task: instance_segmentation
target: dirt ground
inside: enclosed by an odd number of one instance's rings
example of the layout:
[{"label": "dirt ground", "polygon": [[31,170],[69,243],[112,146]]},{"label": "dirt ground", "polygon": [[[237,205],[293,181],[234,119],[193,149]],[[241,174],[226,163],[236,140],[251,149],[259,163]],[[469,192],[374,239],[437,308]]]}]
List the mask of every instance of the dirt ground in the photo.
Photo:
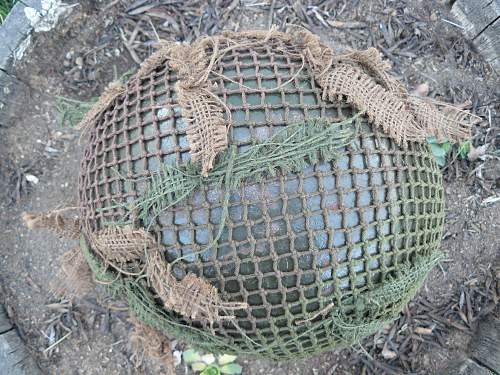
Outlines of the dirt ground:
[{"label": "dirt ground", "polygon": [[[146,33],[136,32],[140,37],[130,47],[123,42],[122,33],[135,22],[143,22],[149,10],[130,17],[124,16],[130,4],[123,1],[102,2],[82,1],[52,31],[35,35],[27,55],[13,70],[18,82],[9,89],[6,106],[0,114],[0,296],[21,335],[46,374],[110,374],[157,373],[163,369],[157,361],[147,360],[143,363],[132,355],[127,339],[131,328],[124,303],[106,296],[100,288],[82,299],[62,300],[52,293],[57,288],[58,258],[77,243],[59,239],[47,233],[27,230],[22,224],[21,213],[28,211],[46,211],[56,207],[75,206],[77,201],[77,176],[82,149],[79,132],[67,124],[62,124],[57,109],[58,95],[84,101],[97,97],[108,82],[137,66],[136,62],[152,51],[151,44],[143,43]],[[428,95],[456,104],[471,100],[467,107],[484,119],[474,130],[472,142],[476,149],[475,160],[460,160],[453,152],[444,170],[447,206],[445,231],[442,246],[448,258],[433,270],[417,299],[438,307],[485,281],[487,273],[495,272],[500,256],[500,202],[494,200],[500,195],[500,170],[499,79],[461,36],[460,29],[444,20],[452,20],[447,4],[435,1],[337,1],[331,8],[336,20],[345,23],[340,27],[322,24],[326,17],[321,6],[281,7],[279,1],[265,6],[218,1],[205,13],[206,7],[192,14],[203,22],[202,31],[213,32],[222,27],[246,29],[287,21],[308,20],[311,28],[336,49],[379,47],[393,64],[395,73],[411,89],[428,85]],[[449,360],[463,355],[472,331],[451,328],[444,331],[437,344],[423,339],[409,362],[382,355],[377,337],[367,340],[366,347],[327,353],[304,362],[278,364],[265,361],[238,358],[246,374],[291,374],[310,375],[353,374],[438,374]],[[181,28],[157,28],[164,34],[179,39],[184,35],[194,36]],[[169,22],[151,16],[152,23],[164,25]],[[383,364],[379,366],[366,365],[367,357]],[[226,20],[224,25],[211,24],[218,17]],[[180,364],[178,374],[188,374],[187,368]],[[474,321],[469,318],[464,328],[472,328]],[[411,364],[411,368],[398,367],[402,362]],[[36,184],[30,176],[34,176],[39,180]]]}]

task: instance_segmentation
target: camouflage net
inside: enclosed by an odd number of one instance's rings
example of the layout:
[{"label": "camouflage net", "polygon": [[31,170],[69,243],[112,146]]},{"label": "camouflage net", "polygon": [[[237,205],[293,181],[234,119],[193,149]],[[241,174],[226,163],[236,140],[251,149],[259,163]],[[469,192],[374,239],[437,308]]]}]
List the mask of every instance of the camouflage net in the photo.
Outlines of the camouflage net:
[{"label": "camouflage net", "polygon": [[241,331],[240,340],[229,340],[220,337],[209,330],[186,324],[183,317],[161,307],[156,302],[146,283],[130,279],[116,279],[115,275],[104,268],[101,263],[91,252],[83,236],[80,246],[97,280],[105,284],[111,294],[125,297],[133,313],[149,326],[186,342],[195,347],[210,353],[230,353],[271,358],[278,360],[304,358],[334,348],[346,347],[359,343],[361,339],[376,332],[395,319],[421,286],[430,270],[438,263],[442,256],[438,251],[429,256],[420,256],[414,264],[402,264],[397,276],[391,277],[372,292],[367,293],[356,300],[352,297],[338,307],[334,307],[327,312],[327,317],[315,321],[309,317],[302,321],[293,320],[293,327],[297,332],[292,336],[277,332],[276,340],[265,342],[253,339]]},{"label": "camouflage net", "polygon": [[[216,156],[228,147],[227,131],[232,122],[231,113],[223,99],[214,94],[213,81],[209,80],[210,75],[223,78],[237,84],[248,93],[256,90],[219,73],[216,68],[226,55],[237,49],[258,47],[277,41],[282,42],[280,52],[289,57],[299,57],[303,62],[296,74],[300,73],[306,61],[314,79],[323,90],[322,100],[343,100],[366,113],[373,124],[381,129],[400,145],[406,146],[407,142],[421,142],[432,136],[439,141],[459,142],[470,137],[470,127],[480,119],[468,112],[442,102],[409,95],[405,88],[389,74],[390,64],[382,60],[379,52],[374,47],[364,51],[356,51],[342,55],[335,55],[332,49],[320,41],[319,37],[302,28],[296,27],[289,35],[272,28],[268,31],[226,32],[221,35],[201,38],[189,46],[166,42],[157,52],[144,62],[132,81],[136,82],[166,61],[179,76],[175,86],[178,101],[188,125],[186,133],[193,162],[201,161],[202,175],[206,176],[212,168]],[[96,119],[125,89],[121,83],[112,83],[80,124],[80,129],[92,126]],[[259,92],[271,92],[281,87],[261,88]],[[297,77],[293,76],[283,86]]]},{"label": "camouflage net", "polygon": [[375,50],[336,56],[313,35],[300,30],[288,35],[273,30],[264,32],[230,33],[202,39],[191,46],[167,44],[151,57],[111,101],[107,95],[81,124],[90,133],[79,176],[81,248],[96,280],[127,299],[135,315],[147,325],[208,351],[244,354],[279,359],[300,358],[334,348],[352,345],[396,318],[440,258],[439,248],[444,218],[442,175],[424,140],[429,136],[457,141],[465,137],[473,121],[467,113],[410,97],[402,86],[388,74],[387,67]]}]

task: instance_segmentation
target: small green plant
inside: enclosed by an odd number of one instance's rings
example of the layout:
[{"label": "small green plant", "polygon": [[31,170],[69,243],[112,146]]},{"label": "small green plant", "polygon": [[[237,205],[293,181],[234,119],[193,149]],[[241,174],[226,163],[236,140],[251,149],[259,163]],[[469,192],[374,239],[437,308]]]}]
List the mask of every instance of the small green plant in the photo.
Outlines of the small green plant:
[{"label": "small green plant", "polygon": [[[447,140],[443,142],[438,142],[435,137],[427,138],[427,143],[428,143],[432,152],[436,159],[437,164],[441,167],[444,167],[446,164],[446,157],[451,150],[453,149],[451,145]],[[460,143],[457,147],[457,156],[462,159],[466,159],[471,149],[471,142],[468,140]]]},{"label": "small green plant", "polygon": [[432,137],[427,139],[428,145],[429,143],[430,148],[436,159],[437,164],[441,167],[445,166],[446,162],[446,156],[449,151],[451,147],[449,142],[447,141],[439,143],[435,137]]},{"label": "small green plant", "polygon": [[460,143],[458,147],[458,156],[463,159],[466,159],[468,156],[472,146],[471,141],[467,140]]},{"label": "small green plant", "polygon": [[0,24],[2,24],[5,20],[10,11],[13,7],[17,1],[18,0],[0,0]]},{"label": "small green plant", "polygon": [[232,355],[224,354],[216,357],[212,354],[202,354],[192,349],[190,349],[183,352],[183,359],[185,363],[191,366],[192,370],[199,373],[199,375],[234,375],[241,374],[242,368],[240,365],[234,362],[237,357]]},{"label": "small green plant", "polygon": [[56,108],[60,115],[61,116],[60,121],[61,126],[69,125],[70,127],[74,127],[82,120],[86,113],[90,110],[97,99],[92,99],[91,101],[87,102],[77,100],[60,96],[56,96]]}]

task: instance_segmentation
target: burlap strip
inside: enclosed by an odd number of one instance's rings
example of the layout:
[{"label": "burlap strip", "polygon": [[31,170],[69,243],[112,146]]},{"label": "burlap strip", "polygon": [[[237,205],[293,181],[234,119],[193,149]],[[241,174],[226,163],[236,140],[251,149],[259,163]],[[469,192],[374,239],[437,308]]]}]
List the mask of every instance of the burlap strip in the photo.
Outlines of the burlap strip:
[{"label": "burlap strip", "polygon": [[188,318],[207,321],[211,323],[231,317],[220,313],[248,307],[246,303],[239,303],[223,302],[218,294],[217,289],[201,278],[193,274],[187,274],[180,282],[172,275],[169,264],[164,260],[153,236],[143,229],[134,229],[128,226],[122,227],[108,227],[90,235],[90,241],[94,249],[106,263],[121,272],[123,263],[142,260],[146,257],[146,270],[150,284],[164,304],[165,308]]},{"label": "burlap strip", "polygon": [[207,321],[211,323],[226,319],[233,318],[229,315],[221,315],[221,312],[233,311],[237,309],[243,309],[248,307],[248,303],[228,302],[223,302],[215,288],[205,280],[193,274],[189,273],[180,281],[175,278],[170,271],[170,267],[163,259],[158,249],[154,249],[148,254],[147,267],[147,272],[152,286],[164,304],[165,308],[168,310],[174,311],[183,316],[194,320]]},{"label": "burlap strip", "polygon": [[[345,64],[338,64],[317,80],[318,84],[323,88],[323,99],[345,101],[357,108],[364,110],[369,118],[375,126],[379,127],[399,144],[403,144],[408,141],[416,141],[425,139],[426,135],[426,131],[421,124],[416,121],[414,114],[407,109],[407,104],[401,97],[397,96],[394,92],[386,90],[367,74],[363,72],[360,68]],[[391,111],[386,109],[391,107]]]},{"label": "burlap strip", "polygon": [[190,148],[191,157],[194,162],[201,161],[202,165],[202,175],[207,176],[208,171],[212,169],[216,155],[227,148],[227,131],[228,127],[227,122],[224,118],[223,111],[220,104],[210,94],[210,90],[206,84],[205,87],[182,89],[179,83],[176,86],[179,104],[183,109],[183,115],[188,123],[186,133]]},{"label": "burlap strip", "polygon": [[172,352],[171,343],[168,337],[157,330],[149,326],[134,316],[132,315],[129,320],[133,325],[133,330],[128,337],[131,344],[133,353],[132,356],[132,361],[138,369],[142,364],[144,357],[145,356],[156,359],[162,362],[166,369],[168,374],[175,374],[174,358]]},{"label": "burlap strip", "polygon": [[363,51],[355,51],[347,54],[335,56],[331,48],[320,41],[319,37],[304,29],[300,28],[293,31],[294,40],[302,49],[313,71],[315,79],[324,91],[324,96],[330,100],[347,98],[347,101],[358,109],[365,111],[375,126],[379,127],[400,145],[404,145],[407,141],[424,142],[430,137],[435,137],[440,141],[460,142],[470,137],[471,127],[481,119],[465,111],[442,102],[420,100],[409,96],[405,88],[394,78],[388,74],[390,65],[382,60],[378,51],[373,48]]},{"label": "burlap strip", "polygon": [[68,218],[63,216],[63,213],[74,208],[67,208],[69,209],[55,210],[44,213],[23,213],[22,218],[26,225],[30,229],[44,229],[49,230],[57,234],[58,236],[73,239],[78,239],[80,235],[80,220]]},{"label": "burlap strip", "polygon": [[143,229],[135,229],[130,226],[109,226],[97,232],[93,233],[89,236],[90,241],[95,251],[107,262],[116,265],[122,265],[128,262],[139,260],[144,257],[146,249],[155,246],[155,238]]},{"label": "burlap strip", "polygon": [[[219,42],[217,38],[206,37],[191,45],[179,45],[171,47],[169,64],[179,75],[179,79],[175,86],[178,98],[178,102],[183,111],[182,115],[188,124],[186,135],[190,146],[191,157],[194,162],[201,161],[203,175],[207,175],[209,170],[213,168],[213,163],[217,154],[227,148],[227,132],[230,125],[230,115],[226,106],[226,113],[228,113],[228,121],[224,117],[224,104],[211,92],[211,88],[208,82],[208,76],[213,67],[214,61],[219,52]],[[208,57],[206,53],[207,48],[212,50],[212,56]]]},{"label": "burlap strip", "polygon": [[92,272],[79,246],[76,246],[62,255],[59,260],[60,264],[60,269],[53,285],[53,291],[56,296],[62,297],[70,299],[74,297],[81,297],[92,291],[94,287],[93,276]]}]

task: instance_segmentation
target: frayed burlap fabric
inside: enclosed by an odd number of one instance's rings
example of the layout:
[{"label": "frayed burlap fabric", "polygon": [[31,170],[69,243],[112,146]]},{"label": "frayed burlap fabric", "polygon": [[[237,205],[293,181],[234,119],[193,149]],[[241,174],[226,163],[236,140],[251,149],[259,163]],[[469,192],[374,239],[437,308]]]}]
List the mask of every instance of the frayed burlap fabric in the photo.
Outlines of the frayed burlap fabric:
[{"label": "frayed burlap fabric", "polygon": [[221,312],[226,314],[237,309],[244,309],[249,306],[245,303],[236,303],[222,302],[219,296],[216,288],[203,279],[195,275],[190,273],[183,278],[181,282],[177,281],[170,271],[169,266],[165,264],[160,252],[158,249],[154,249],[148,254],[147,267],[147,271],[151,285],[163,302],[166,309],[171,311],[175,311],[182,316],[195,320],[207,321],[211,324],[218,322],[222,319],[228,319],[233,318],[229,315],[222,316]]},{"label": "frayed burlap fabric", "polygon": [[212,169],[215,158],[221,151],[227,149],[227,122],[224,118],[223,113],[219,103],[215,101],[207,85],[187,89],[177,84],[178,99],[186,119],[188,121],[187,138],[191,148],[191,156],[194,162],[200,160],[202,164],[203,175],[207,175],[208,171]]},{"label": "frayed burlap fabric", "polygon": [[131,345],[132,353],[131,359],[137,369],[141,368],[145,356],[146,357],[153,358],[159,361],[164,365],[167,372],[166,375],[172,375],[176,374],[174,365],[175,361],[172,352],[170,340],[164,334],[142,322],[142,321],[132,315],[130,319],[129,319],[133,326],[133,330],[130,334],[129,339]]},{"label": "frayed burlap fabric", "polygon": [[111,226],[103,229],[91,235],[91,241],[94,248],[106,261],[118,264],[123,264],[143,258],[147,249],[156,246],[155,239],[147,232],[143,228],[135,229],[130,226]]},{"label": "frayed burlap fabric", "polygon": [[94,289],[95,285],[93,281],[92,273],[86,260],[79,246],[65,252],[59,259],[60,269],[57,276],[54,280],[52,288],[55,295],[62,298],[71,299],[75,297],[82,297],[90,292]]},{"label": "frayed burlap fabric", "polygon": [[[213,168],[213,163],[218,153],[227,148],[227,132],[229,124],[228,120],[224,118],[223,103],[213,92],[207,80],[219,47],[219,42],[217,38],[203,38],[191,46],[181,45],[170,47],[169,65],[179,74],[180,78],[176,85],[176,89],[179,103],[183,109],[183,115],[188,123],[187,138],[191,148],[191,156],[193,161],[201,161],[203,174],[207,175],[208,171]],[[208,56],[206,52],[207,48],[213,49],[212,57]]]},{"label": "frayed burlap fabric", "polygon": [[78,239],[80,235],[80,224],[79,220],[66,217],[62,213],[66,210],[55,210],[45,213],[24,213],[22,217],[26,225],[30,229],[44,229],[49,230],[57,234],[58,236],[73,239]]},{"label": "frayed burlap fabric", "polygon": [[374,125],[379,127],[399,144],[404,145],[408,142],[424,142],[430,137],[435,137],[439,142],[449,141],[453,143],[462,141],[470,137],[470,130],[473,124],[477,122],[478,118],[465,111],[443,103],[410,97],[405,88],[387,73],[391,66],[382,60],[379,52],[372,47],[366,51],[357,51],[344,55],[335,55],[330,47],[321,42],[319,37],[303,29],[298,29],[293,33],[296,42],[302,47],[305,55],[313,70],[316,80],[323,90],[324,97],[330,100],[346,98],[347,102],[365,111]]},{"label": "frayed burlap fabric", "polygon": [[344,97],[347,102],[365,110],[368,117],[375,125],[380,127],[398,143],[403,144],[409,141],[413,141],[417,140],[422,141],[428,136],[426,130],[420,124],[416,122],[414,114],[407,110],[407,105],[404,100],[392,92],[384,89],[381,85],[377,84],[375,80],[365,73],[359,68],[346,64],[339,64],[334,67],[326,74],[317,80],[320,86],[324,88],[325,99],[331,101],[336,100],[340,100]]}]

